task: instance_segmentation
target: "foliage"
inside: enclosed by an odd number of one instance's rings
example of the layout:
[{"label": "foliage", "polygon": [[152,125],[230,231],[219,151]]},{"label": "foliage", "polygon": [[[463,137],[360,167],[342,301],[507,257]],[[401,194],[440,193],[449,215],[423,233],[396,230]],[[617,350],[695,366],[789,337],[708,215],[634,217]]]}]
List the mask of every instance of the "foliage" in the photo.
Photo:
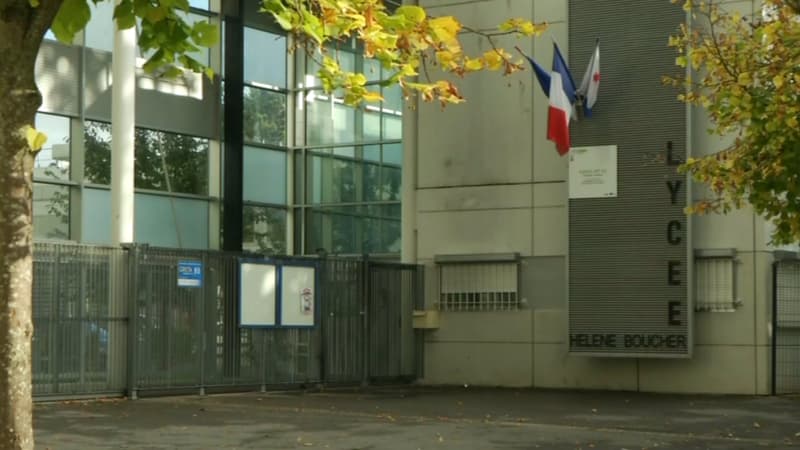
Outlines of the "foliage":
[{"label": "foliage", "polygon": [[[143,52],[154,51],[145,64],[144,69],[149,72],[162,69],[167,76],[178,76],[181,67],[198,72],[205,72],[210,78],[214,73],[202,63],[188,56],[202,47],[210,47],[216,44],[219,39],[219,32],[217,27],[207,21],[199,21],[191,25],[187,23],[181,13],[188,13],[190,7],[189,0],[123,0],[115,7],[114,18],[120,29],[126,29],[136,26],[140,22],[138,43]],[[84,29],[91,17],[90,1],[94,4],[109,0],[64,0],[52,24],[52,30],[58,39],[65,43],[71,43],[78,32]],[[31,0],[32,4],[39,1]]]},{"label": "foliage", "polygon": [[726,11],[713,0],[695,1],[684,1],[684,8],[692,14],[691,26],[682,25],[679,34],[670,38],[669,44],[678,50],[677,65],[690,68],[694,75],[683,78],[665,78],[666,83],[687,88],[679,97],[683,101],[706,108],[713,125],[709,133],[735,138],[730,146],[713,155],[688,159],[682,168],[697,180],[709,186],[712,195],[689,208],[689,212],[728,211],[748,203],[760,214],[773,222],[776,228],[771,238],[776,245],[800,241],[800,94],[800,2],[785,0],[765,0],[763,17],[744,17],[738,13]]},{"label": "foliage", "polygon": [[[418,92],[425,101],[438,100],[443,104],[458,103],[464,100],[455,84],[447,79],[431,79],[427,65],[438,66],[443,72],[462,77],[468,73],[484,70],[499,71],[509,75],[524,68],[521,60],[514,61],[509,52],[495,45],[493,38],[502,35],[534,36],[542,33],[547,25],[534,23],[521,18],[510,19],[500,25],[496,31],[490,32],[469,29],[452,16],[430,17],[422,7],[407,5],[398,7],[393,13],[388,11],[381,0],[264,0],[262,10],[271,14],[281,26],[296,37],[298,47],[306,49],[312,55],[321,54],[319,77],[327,93],[338,87],[345,89],[344,101],[349,104],[381,100],[381,94],[368,88],[365,75],[342,70],[331,49],[340,43],[355,39],[363,46],[364,57],[378,60],[384,68],[392,73],[386,84],[399,84],[407,94]],[[465,53],[459,37],[462,32],[471,32],[487,39],[492,48],[481,54],[471,56]],[[421,70],[425,76],[425,81],[415,81]]]}]

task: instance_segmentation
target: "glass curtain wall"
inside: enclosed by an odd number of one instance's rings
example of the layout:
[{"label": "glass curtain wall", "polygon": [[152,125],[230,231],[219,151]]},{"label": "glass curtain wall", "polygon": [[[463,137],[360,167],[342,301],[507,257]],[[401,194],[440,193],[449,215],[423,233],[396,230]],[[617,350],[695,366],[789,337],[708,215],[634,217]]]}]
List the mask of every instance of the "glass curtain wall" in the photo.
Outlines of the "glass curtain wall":
[{"label": "glass curtain wall", "polygon": [[386,102],[353,108],[344,105],[341,96],[325,94],[317,77],[318,59],[301,52],[287,53],[288,40],[274,30],[266,31],[245,27],[244,135],[244,248],[269,254],[287,252],[297,254],[398,254],[400,250],[400,203],[402,147],[401,143],[403,99],[400,87],[380,87],[380,81],[389,76],[376,62],[362,58],[357,47],[341,46],[334,51],[344,69],[364,71],[370,81],[371,89],[382,93]]},{"label": "glass curtain wall", "polygon": [[[36,157],[34,173],[34,238],[39,239],[54,239],[106,244],[111,242],[111,219],[110,180],[111,176],[110,69],[113,29],[113,3],[103,2],[92,6],[92,19],[74,45],[68,46],[55,42],[52,33],[48,33],[39,56],[37,79],[47,99],[36,120],[36,127],[48,135],[48,141]],[[135,241],[153,245],[184,248],[208,248],[210,232],[209,217],[211,207],[217,200],[208,187],[214,170],[211,152],[219,149],[216,131],[208,131],[205,136],[194,135],[178,116],[174,120],[163,120],[149,127],[137,126],[135,133]],[[198,104],[213,91],[195,78],[194,98],[184,92],[192,89],[191,83],[176,82],[172,84],[141,76],[137,80],[137,121],[151,109],[159,109],[158,101],[183,94],[184,98],[170,103],[170,107],[179,109],[182,104]],[[191,0],[192,12],[186,15],[190,21],[209,20],[218,22],[216,10],[208,0]],[[191,56],[214,67],[210,50],[205,49]],[[66,61],[74,64],[73,73],[64,73],[62,67]],[[139,66],[148,55],[139,52]],[[51,68],[47,57],[56,54]]]},{"label": "glass curtain wall", "polygon": [[362,58],[357,47],[343,45],[333,51],[344,69],[364,72],[370,81],[370,89],[381,93],[384,98],[383,104],[369,104],[355,108],[346,106],[339,95],[328,95],[323,92],[315,75],[318,69],[318,58],[307,56],[298,61],[298,73],[303,75],[298,84],[298,123],[305,125],[298,128],[298,148],[294,151],[295,177],[295,210],[298,218],[295,222],[296,245],[301,246],[304,253],[352,254],[384,254],[395,255],[400,252],[400,207],[402,147],[401,143],[403,102],[401,89],[396,86],[383,88],[379,81],[390,76],[375,61]]},{"label": "glass curtain wall", "polygon": [[287,191],[287,162],[290,151],[288,137],[288,107],[290,94],[287,81],[287,63],[290,57],[287,51],[287,38],[282,35],[245,26],[244,41],[243,143],[243,249],[269,254],[288,254],[287,237],[288,196]]},{"label": "glass curtain wall", "polygon": [[[244,31],[243,148],[243,248],[267,254],[399,254],[403,99],[399,87],[381,87],[380,81],[389,76],[376,62],[362,58],[356,45],[342,45],[333,50],[344,68],[366,73],[372,89],[381,93],[386,101],[354,108],[344,105],[340,95],[325,95],[316,76],[318,60],[299,51],[289,53],[290,40],[274,28],[252,24],[265,21],[248,21]],[[95,243],[110,243],[110,97],[111,3],[103,2],[93,7],[93,18],[75,47],[47,41],[44,45],[54,56],[51,70],[44,61],[42,71],[59,71],[63,53],[76,60],[74,81],[60,73],[53,76],[53,91],[44,93],[48,100],[37,118],[37,126],[50,137],[35,161],[34,232],[36,239],[65,239]],[[220,176],[224,176],[220,150],[220,94],[214,93],[215,112],[206,114],[209,81],[198,87],[159,88],[161,81],[137,78],[137,127],[135,137],[135,241],[161,246],[189,248],[216,248],[219,234]],[[219,1],[193,0],[189,20],[209,19],[219,24]],[[221,56],[214,57],[215,49],[193,55],[221,73]],[[163,95],[181,93],[186,97],[174,103]],[[60,94],[74,91],[75,101],[61,100]],[[198,116],[213,116],[206,125],[196,124]]]}]

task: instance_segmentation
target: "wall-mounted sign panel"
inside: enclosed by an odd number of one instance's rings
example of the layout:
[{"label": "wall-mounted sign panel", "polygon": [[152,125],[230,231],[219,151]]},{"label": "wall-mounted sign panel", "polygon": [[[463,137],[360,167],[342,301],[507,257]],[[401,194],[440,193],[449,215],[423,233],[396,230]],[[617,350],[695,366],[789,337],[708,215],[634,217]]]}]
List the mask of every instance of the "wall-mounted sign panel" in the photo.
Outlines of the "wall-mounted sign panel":
[{"label": "wall-mounted sign panel", "polygon": [[569,150],[569,198],[605,198],[617,196],[617,146],[611,145],[609,146],[583,147],[574,147]]},{"label": "wall-mounted sign panel", "polygon": [[315,325],[316,295],[316,273],[314,267],[306,266],[293,266],[283,265],[281,270],[280,315],[280,326],[297,327],[310,327]]},{"label": "wall-mounted sign panel", "polygon": [[272,264],[250,263],[240,263],[240,327],[267,327],[276,325],[277,275],[277,266]]},{"label": "wall-mounted sign panel", "polygon": [[177,285],[180,287],[202,287],[203,275],[203,269],[201,261],[182,260],[178,262],[177,269]]},{"label": "wall-mounted sign panel", "polygon": [[577,179],[570,171],[569,228],[569,352],[574,355],[689,358],[692,350],[691,258],[690,223],[683,211],[690,196],[686,176],[676,171],[687,152],[687,107],[676,100],[677,91],[661,86],[661,76],[675,73],[674,52],[663,42],[687,16],[680,6],[665,2],[632,2],[628,0],[607,0],[601,1],[569,0],[570,62],[574,72],[582,73],[594,50],[597,37],[602,48],[601,78],[598,97],[591,116],[570,126],[573,145],[595,148],[573,154],[577,163],[587,155],[600,156],[595,146],[614,143],[617,148],[617,195],[602,199],[605,189],[593,189],[604,184],[602,160],[588,160],[579,170],[588,170]]}]

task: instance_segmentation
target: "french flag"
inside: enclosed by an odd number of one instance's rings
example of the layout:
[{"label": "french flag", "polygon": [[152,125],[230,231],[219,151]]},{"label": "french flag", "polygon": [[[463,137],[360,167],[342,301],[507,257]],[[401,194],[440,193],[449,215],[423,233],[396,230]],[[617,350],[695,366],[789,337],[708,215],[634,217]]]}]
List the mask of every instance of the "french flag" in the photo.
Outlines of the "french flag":
[{"label": "french flag", "polygon": [[569,124],[576,95],[576,87],[567,65],[558,47],[554,41],[554,49],[552,69],[549,73],[531,58],[526,56],[532,65],[538,81],[543,90],[549,99],[548,126],[547,138],[555,143],[560,156],[568,153],[570,146]]}]

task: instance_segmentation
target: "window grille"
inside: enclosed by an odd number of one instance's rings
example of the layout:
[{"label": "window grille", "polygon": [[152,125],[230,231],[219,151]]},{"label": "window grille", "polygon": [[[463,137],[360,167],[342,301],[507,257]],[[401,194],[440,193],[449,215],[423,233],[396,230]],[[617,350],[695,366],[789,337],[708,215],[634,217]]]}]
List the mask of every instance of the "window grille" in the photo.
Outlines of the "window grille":
[{"label": "window grille", "polygon": [[741,303],[737,297],[736,288],[736,259],[732,256],[724,257],[699,257],[695,259],[695,311],[702,312],[733,312]]},{"label": "window grille", "polygon": [[518,266],[516,262],[506,263],[489,263],[440,264],[440,294],[439,309],[443,311],[511,311],[518,310],[520,306],[518,291]]}]

